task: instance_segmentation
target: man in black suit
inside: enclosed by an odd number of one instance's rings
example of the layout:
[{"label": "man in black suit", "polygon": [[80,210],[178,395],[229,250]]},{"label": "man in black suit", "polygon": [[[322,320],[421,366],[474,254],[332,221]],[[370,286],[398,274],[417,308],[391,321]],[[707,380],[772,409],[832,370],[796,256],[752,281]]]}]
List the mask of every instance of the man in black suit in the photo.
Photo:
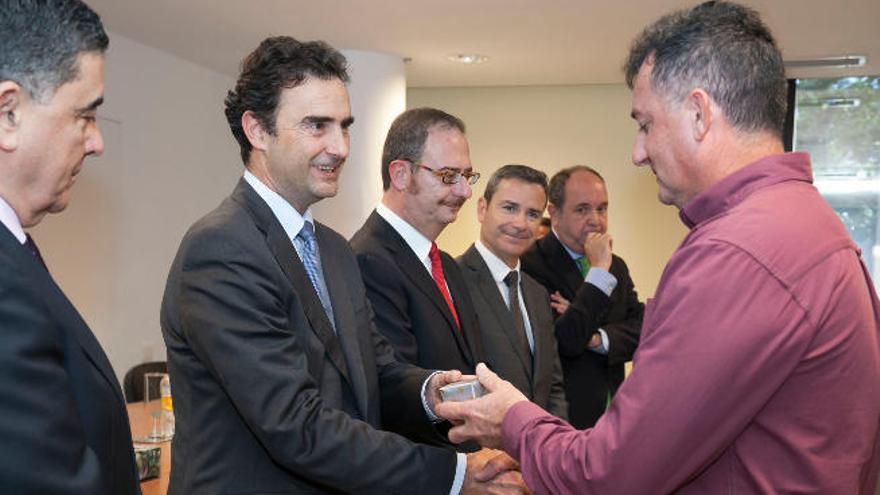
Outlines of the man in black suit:
[{"label": "man in black suit", "polygon": [[541,285],[520,270],[520,257],[534,242],[547,200],[547,179],[545,173],[523,165],[504,165],[492,175],[477,206],[478,219],[481,225],[480,237],[458,260],[476,307],[480,308],[478,316],[486,362],[495,373],[512,383],[532,401],[562,419],[568,419],[568,408],[563,387],[563,379],[554,330],[554,322],[547,292]]},{"label": "man in black suit", "polygon": [[[433,108],[419,108],[406,111],[396,118],[388,132],[383,150],[382,169],[384,192],[382,201],[351,240],[376,317],[376,324],[404,361],[431,369],[455,369],[471,374],[483,357],[476,313],[460,271],[452,257],[437,248],[435,241],[445,227],[456,219],[459,210],[471,194],[471,187],[480,176],[472,171],[464,123],[458,118]],[[444,435],[404,427],[400,432],[420,441],[452,447]],[[477,447],[472,443],[464,449]]]},{"label": "man in black suit", "polygon": [[23,230],[37,225],[47,213],[60,213],[68,204],[71,188],[86,156],[102,154],[104,144],[94,116],[103,99],[103,62],[108,39],[98,15],[80,1],[1,0],[0,5],[0,203],[0,325],[3,341],[0,357],[0,492],[20,494],[137,494],[139,488],[125,403],[116,376],[98,341],[50,275],[31,237]]},{"label": "man in black suit", "polygon": [[522,269],[546,288],[551,295],[551,303],[556,311],[556,334],[564,375],[566,395],[569,405],[569,421],[577,428],[591,427],[600,417],[624,378],[624,363],[632,358],[638,343],[644,307],[639,301],[627,267],[623,260],[612,253],[612,238],[607,232],[608,195],[604,180],[598,172],[586,166],[575,166],[558,172],[551,180],[548,211],[551,218],[552,232],[536,242],[522,257]]},{"label": "man in black suit", "polygon": [[[370,307],[353,253],[342,236],[313,220],[309,206],[336,193],[341,170],[349,151],[349,126],[353,123],[346,86],[348,76],[344,57],[323,42],[302,43],[287,36],[267,39],[244,60],[238,83],[226,98],[226,115],[247,170],[229,198],[192,226],[184,238],[170,272],[162,307],[161,324],[168,351],[176,420],[169,494],[269,493],[455,493],[463,485],[463,493],[480,488],[474,479],[490,452],[465,457],[434,447],[414,444],[403,437],[376,429],[382,423],[429,423],[428,416],[439,386],[460,377],[458,372],[434,373],[395,360],[393,349],[375,329]],[[498,483],[517,476],[513,472],[499,475]]]}]

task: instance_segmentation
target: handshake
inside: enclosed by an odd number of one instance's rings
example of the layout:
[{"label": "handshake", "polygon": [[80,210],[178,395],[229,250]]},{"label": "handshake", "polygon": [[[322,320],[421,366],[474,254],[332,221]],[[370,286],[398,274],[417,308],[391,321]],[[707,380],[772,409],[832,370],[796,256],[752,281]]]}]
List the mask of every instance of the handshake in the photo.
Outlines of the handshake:
[{"label": "handshake", "polygon": [[[527,399],[510,384],[502,380],[489,370],[483,363],[477,366],[477,376],[463,375],[458,371],[448,371],[435,374],[428,385],[428,398],[429,406],[439,417],[449,420],[454,426],[450,431],[449,440],[458,443],[472,439],[477,440],[484,448],[476,452],[467,454],[467,467],[461,494],[483,493],[498,494],[531,494],[521,475],[518,462],[501,450],[496,450],[487,446],[500,447],[500,419],[497,423],[497,441],[492,441],[479,435],[470,435],[470,428],[476,425],[469,422],[471,414],[481,415],[480,410],[488,406],[494,409],[494,401],[501,392],[515,391],[515,396],[522,401]],[[502,421],[506,407],[499,417]]]}]

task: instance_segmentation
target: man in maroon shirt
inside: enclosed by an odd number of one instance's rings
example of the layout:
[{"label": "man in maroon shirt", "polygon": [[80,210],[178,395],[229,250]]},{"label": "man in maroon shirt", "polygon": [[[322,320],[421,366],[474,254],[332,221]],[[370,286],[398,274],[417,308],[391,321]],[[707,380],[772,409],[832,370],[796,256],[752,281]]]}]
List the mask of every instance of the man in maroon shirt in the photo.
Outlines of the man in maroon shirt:
[{"label": "man in maroon shirt", "polygon": [[880,304],[857,248],[832,210],[813,187],[809,155],[783,152],[781,132],[786,106],[786,88],[782,57],[770,33],[753,10],[728,2],[710,2],[661,18],[636,39],[626,64],[627,82],[633,90],[632,115],[639,127],[632,158],[636,166],[649,166],[657,178],[660,202],[676,206],[690,232],[669,261],[653,300],[648,303],[634,369],[595,428],[579,432],[525,400],[516,390],[482,366],[476,371],[490,394],[473,402],[439,404],[437,413],[460,424],[449,432],[452,440],[476,439],[485,446],[500,446],[520,461],[524,479],[536,493],[775,493],[874,494],[880,454],[878,423],[880,416]]}]

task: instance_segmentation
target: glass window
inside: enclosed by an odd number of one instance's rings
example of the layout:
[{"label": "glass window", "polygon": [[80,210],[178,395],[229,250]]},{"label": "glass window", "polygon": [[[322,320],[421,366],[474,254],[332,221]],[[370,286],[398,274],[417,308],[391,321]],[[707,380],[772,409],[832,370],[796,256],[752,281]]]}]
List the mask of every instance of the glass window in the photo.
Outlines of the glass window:
[{"label": "glass window", "polygon": [[836,79],[801,79],[796,82],[793,146],[795,150],[807,151],[811,154],[815,185],[835,210],[861,249],[863,258],[877,286],[880,281],[880,198],[880,76],[861,76]]}]

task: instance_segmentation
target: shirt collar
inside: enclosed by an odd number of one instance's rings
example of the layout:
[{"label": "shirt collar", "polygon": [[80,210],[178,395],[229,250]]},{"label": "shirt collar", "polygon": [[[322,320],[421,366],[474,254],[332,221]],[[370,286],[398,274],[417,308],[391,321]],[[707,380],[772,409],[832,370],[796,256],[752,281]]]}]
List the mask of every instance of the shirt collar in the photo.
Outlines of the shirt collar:
[{"label": "shirt collar", "polygon": [[572,260],[576,260],[584,256],[584,255],[576,253],[572,250],[560,239],[558,235],[555,231],[551,229],[552,234],[556,237],[558,242],[565,250],[571,258]]},{"label": "shirt collar", "polygon": [[691,199],[679,213],[681,219],[688,228],[692,228],[701,223],[736,206],[754,191],[775,184],[794,180],[812,183],[812,173],[809,155],[805,151],[767,156],[755,161],[714,184]]},{"label": "shirt collar", "polygon": [[26,234],[22,227],[19,219],[17,215],[10,205],[0,196],[0,222],[23,244],[26,240]]},{"label": "shirt collar", "polygon": [[474,244],[476,249],[485,261],[494,280],[498,283],[502,283],[511,270],[520,271],[520,262],[518,259],[516,266],[512,269],[497,256],[488,249],[480,240],[476,240]]},{"label": "shirt collar", "polygon": [[380,202],[376,209],[377,214],[389,223],[405,241],[418,258],[423,261],[428,259],[431,246],[434,243],[389,208]]},{"label": "shirt collar", "polygon": [[310,207],[303,216],[288,202],[281,196],[266,185],[258,178],[245,168],[243,178],[266,203],[280,223],[285,232],[292,242],[300,231],[306,221],[314,223]]}]

